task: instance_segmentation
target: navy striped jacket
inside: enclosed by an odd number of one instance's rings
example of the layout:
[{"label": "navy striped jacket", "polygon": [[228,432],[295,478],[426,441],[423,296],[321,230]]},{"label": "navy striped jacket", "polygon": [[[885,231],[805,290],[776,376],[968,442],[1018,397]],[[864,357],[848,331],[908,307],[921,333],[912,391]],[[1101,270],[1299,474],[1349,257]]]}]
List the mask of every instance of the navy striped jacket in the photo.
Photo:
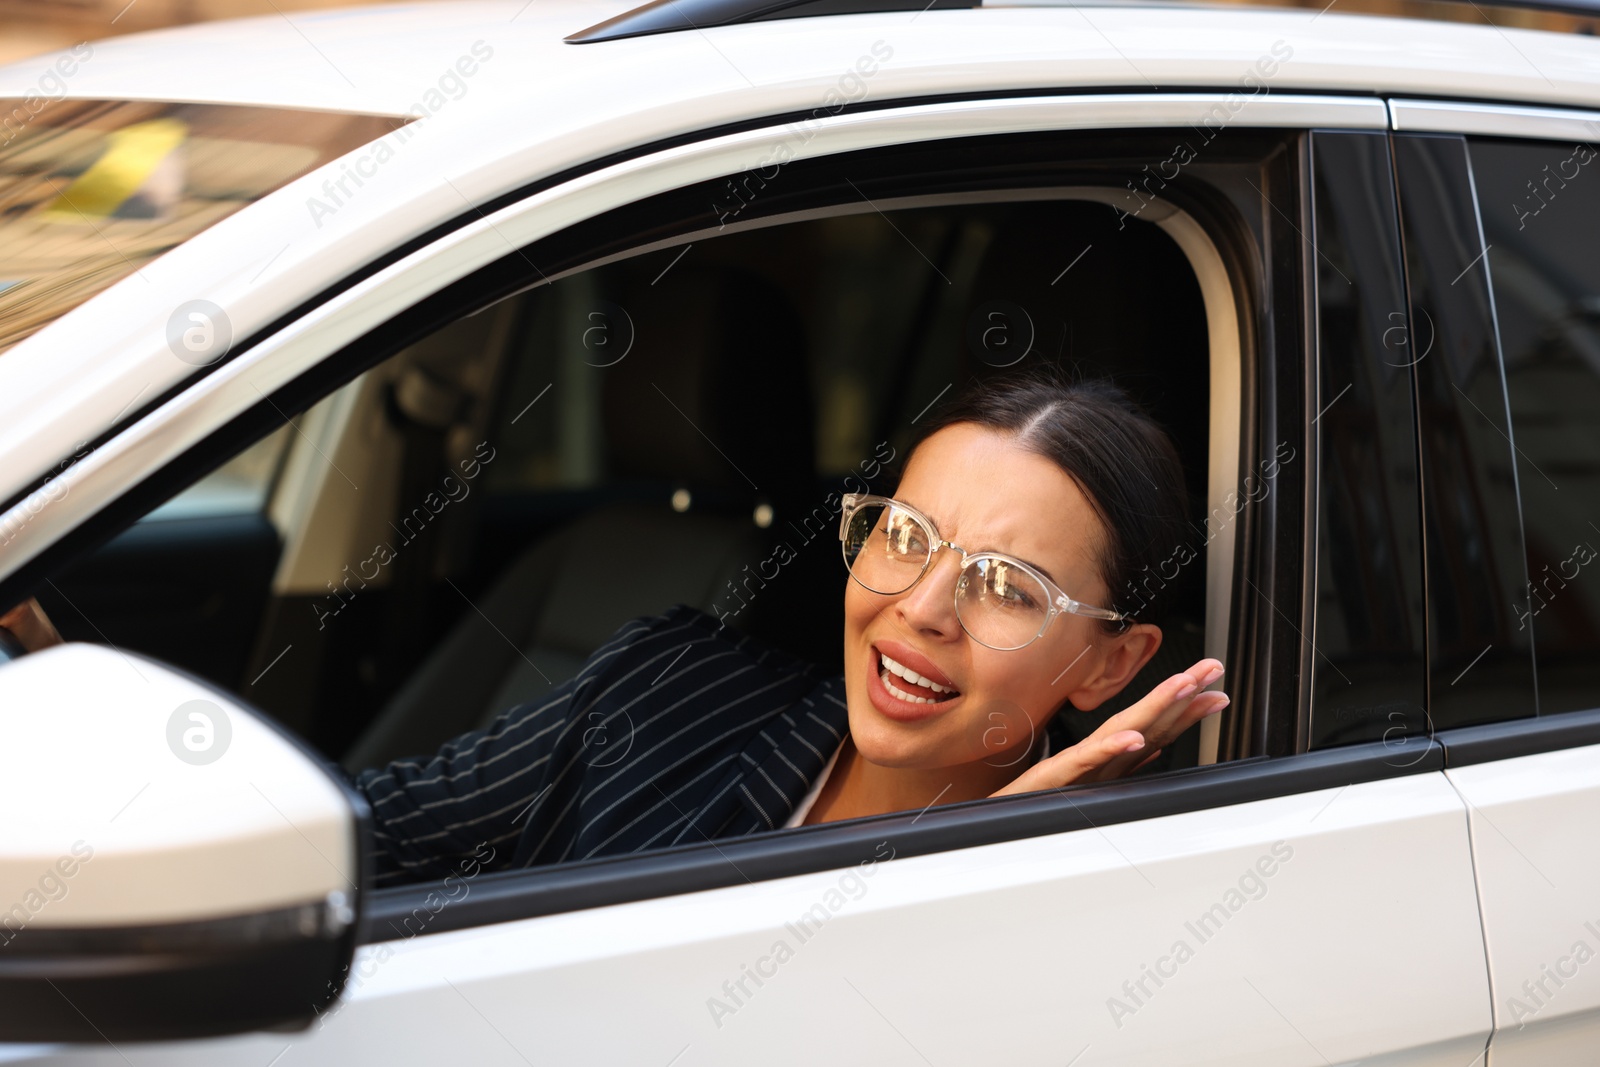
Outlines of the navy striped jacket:
[{"label": "navy striped jacket", "polygon": [[398,760],[355,777],[375,813],[378,885],[446,877],[486,842],[496,850],[489,869],[519,868],[746,834],[782,827],[846,735],[847,719],[842,676],[824,677],[809,663],[736,634],[698,610],[680,604],[658,617],[632,620],[587,660],[577,676],[554,687],[546,696],[502,712],[489,727],[451,740],[433,756]]}]

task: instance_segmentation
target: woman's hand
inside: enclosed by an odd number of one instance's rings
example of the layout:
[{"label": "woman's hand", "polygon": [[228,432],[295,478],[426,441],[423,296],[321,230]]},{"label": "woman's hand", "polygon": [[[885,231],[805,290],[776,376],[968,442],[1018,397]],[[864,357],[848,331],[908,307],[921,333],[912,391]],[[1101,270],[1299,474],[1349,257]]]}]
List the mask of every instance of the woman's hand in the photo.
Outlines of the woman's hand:
[{"label": "woman's hand", "polygon": [[35,652],[50,646],[63,643],[62,638],[35,599],[30,598],[0,616],[0,626],[11,632],[28,652]]},{"label": "woman's hand", "polygon": [[1196,722],[1225,708],[1230,700],[1222,691],[1201,692],[1223,675],[1223,665],[1215,659],[1203,659],[1185,672],[1169,678],[1137,702],[1113,716],[1085,740],[1034,765],[1007,786],[992,795],[1001,796],[1060,787],[1072,783],[1100,781],[1123,776],[1149,760]]}]

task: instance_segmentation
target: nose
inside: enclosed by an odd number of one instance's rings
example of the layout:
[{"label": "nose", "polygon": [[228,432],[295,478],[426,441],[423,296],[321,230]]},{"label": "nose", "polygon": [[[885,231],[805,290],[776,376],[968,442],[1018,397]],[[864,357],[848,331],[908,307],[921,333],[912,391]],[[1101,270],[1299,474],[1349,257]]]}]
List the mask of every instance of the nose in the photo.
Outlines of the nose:
[{"label": "nose", "polygon": [[959,635],[961,627],[955,608],[955,589],[962,566],[962,555],[954,550],[941,550],[936,552],[929,567],[920,580],[901,596],[894,607],[910,628],[931,638],[950,639]]}]

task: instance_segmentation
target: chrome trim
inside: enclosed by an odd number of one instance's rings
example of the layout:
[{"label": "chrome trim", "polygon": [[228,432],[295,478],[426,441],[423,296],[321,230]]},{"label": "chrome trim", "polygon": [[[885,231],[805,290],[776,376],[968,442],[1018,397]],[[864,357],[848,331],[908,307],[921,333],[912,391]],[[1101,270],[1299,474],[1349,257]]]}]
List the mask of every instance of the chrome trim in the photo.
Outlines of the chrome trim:
[{"label": "chrome trim", "polygon": [[1600,141],[1600,112],[1573,109],[1406,99],[1388,100],[1392,129],[1397,132],[1438,132],[1566,141],[1571,140]]}]

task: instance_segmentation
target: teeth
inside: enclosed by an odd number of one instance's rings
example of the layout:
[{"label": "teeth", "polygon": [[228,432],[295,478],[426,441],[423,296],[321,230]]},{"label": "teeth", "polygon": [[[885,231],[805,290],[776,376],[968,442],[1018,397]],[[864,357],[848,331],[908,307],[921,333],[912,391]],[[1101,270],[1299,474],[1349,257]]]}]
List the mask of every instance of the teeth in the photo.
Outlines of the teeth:
[{"label": "teeth", "polygon": [[935,683],[887,656],[880,653],[882,668],[881,674],[886,688],[898,698],[909,702],[929,704],[939,702],[932,699],[914,695],[898,688],[889,681],[891,675],[897,676],[914,685],[922,686],[940,694],[953,694],[959,692],[955,689]]},{"label": "teeth", "polygon": [[897,688],[890,680],[891,676],[887,670],[880,675],[884,685],[890,694],[903,701],[916,704],[930,704],[936,702],[929,698],[913,696]]},{"label": "teeth", "polygon": [[937,684],[887,656],[880,653],[881,660],[885,669],[915,685],[921,685],[940,693],[955,693],[955,689]]}]

